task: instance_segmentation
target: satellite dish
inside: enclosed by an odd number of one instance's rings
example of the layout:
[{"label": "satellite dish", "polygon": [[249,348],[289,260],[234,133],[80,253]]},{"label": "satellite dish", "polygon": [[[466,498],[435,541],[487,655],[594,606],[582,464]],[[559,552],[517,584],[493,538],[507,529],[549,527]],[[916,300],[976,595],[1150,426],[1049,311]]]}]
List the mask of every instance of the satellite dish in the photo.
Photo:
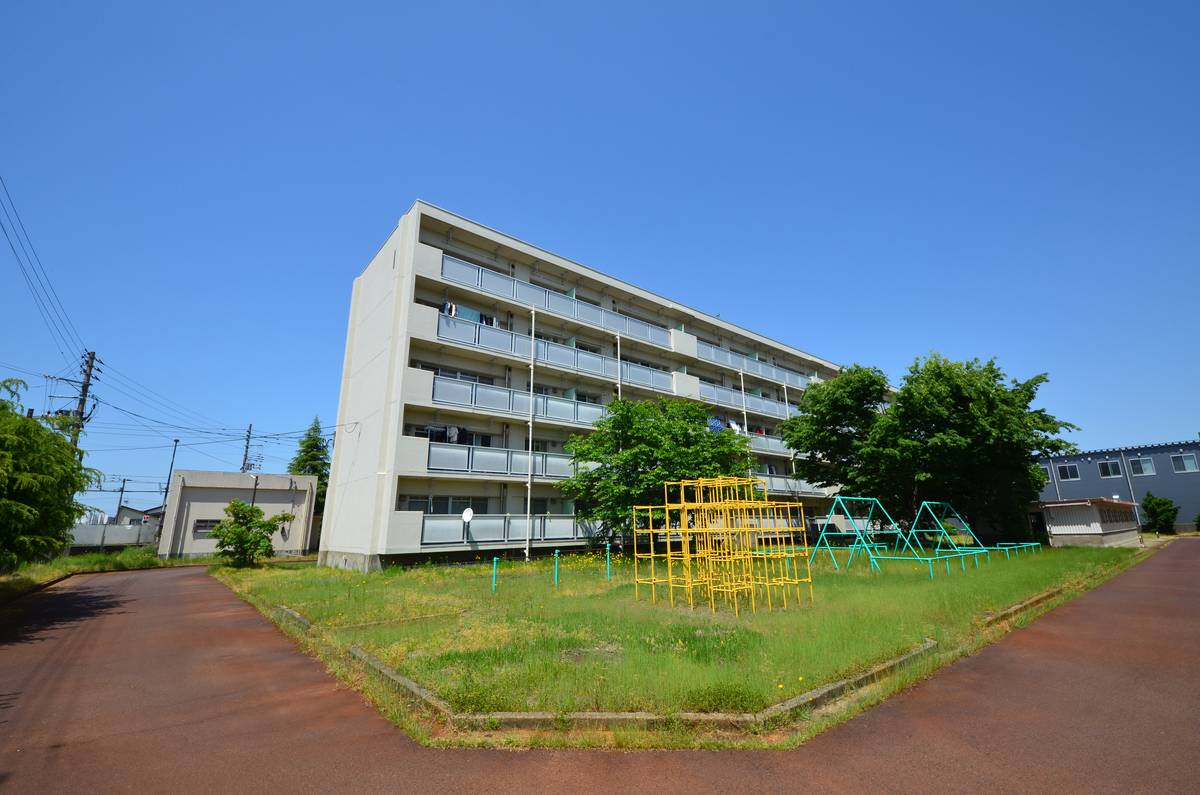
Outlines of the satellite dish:
[{"label": "satellite dish", "polygon": [[462,520],[464,523],[468,523],[472,521],[474,513],[472,508],[468,507],[462,513]]}]

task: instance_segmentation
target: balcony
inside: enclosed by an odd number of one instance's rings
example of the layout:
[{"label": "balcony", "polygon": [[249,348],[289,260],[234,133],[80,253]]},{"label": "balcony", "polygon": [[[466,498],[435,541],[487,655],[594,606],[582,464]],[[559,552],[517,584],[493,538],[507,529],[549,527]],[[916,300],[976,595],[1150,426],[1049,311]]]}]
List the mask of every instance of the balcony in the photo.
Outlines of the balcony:
[{"label": "balcony", "polygon": [[761,376],[774,381],[803,389],[809,385],[810,378],[785,368],[778,367],[711,344],[697,339],[697,354],[698,358],[730,367],[734,369]]},{"label": "balcony", "polygon": [[[528,416],[530,405],[530,393],[511,389],[436,376],[433,380],[432,402],[481,409],[490,413],[508,414],[523,418]],[[587,426],[591,425],[606,414],[605,406],[546,395],[534,395],[533,405],[535,418]]]},{"label": "balcony", "polygon": [[556,292],[530,284],[449,256],[444,254],[442,262],[442,275],[445,279],[584,323],[624,336],[652,343],[670,349],[671,337],[668,329],[610,311]]},{"label": "balcony", "polygon": [[756,451],[790,456],[792,452],[790,448],[787,447],[782,438],[751,433],[748,436],[750,443],[751,449]]},{"label": "balcony", "polygon": [[[470,523],[463,522],[461,516],[425,514],[423,518],[421,540],[422,546],[433,545],[457,545],[481,543],[525,543],[530,529],[530,520],[525,514],[507,515],[475,515]],[[591,525],[568,514],[544,514],[532,516],[531,538],[533,542],[583,542],[593,533]]]},{"label": "balcony", "polygon": [[744,407],[748,411],[779,418],[786,418],[798,415],[800,411],[794,407],[784,403],[705,382],[700,382],[699,387],[700,396],[704,400],[740,410]]},{"label": "balcony", "polygon": [[[529,474],[529,453],[523,450],[472,446],[430,442],[427,465],[429,470],[489,475],[507,475],[524,477]],[[541,478],[560,479],[570,477],[573,473],[572,459],[569,455],[533,452],[533,476]]]},{"label": "balcony", "polygon": [[[546,364],[615,381],[618,370],[618,360],[572,347],[543,340],[534,340],[528,336],[446,315],[438,314],[437,338],[464,345],[511,355],[527,361],[530,355],[530,344],[536,341],[536,361]],[[622,382],[674,394],[674,380],[670,372],[657,370],[628,362],[619,362]]]},{"label": "balcony", "polygon": [[766,482],[767,492],[772,493],[796,495],[800,494],[819,495],[824,496],[823,490],[805,481],[799,479],[781,475],[760,474],[755,476]]}]

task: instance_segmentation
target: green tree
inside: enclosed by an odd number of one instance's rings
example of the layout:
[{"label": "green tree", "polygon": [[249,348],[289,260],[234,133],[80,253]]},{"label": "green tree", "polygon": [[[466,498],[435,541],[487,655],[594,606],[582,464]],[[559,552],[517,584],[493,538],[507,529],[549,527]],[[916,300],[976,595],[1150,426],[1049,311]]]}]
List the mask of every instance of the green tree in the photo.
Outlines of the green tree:
[{"label": "green tree", "polygon": [[1146,518],[1143,526],[1147,530],[1162,534],[1174,534],[1175,530],[1174,525],[1180,509],[1171,499],[1154,495],[1148,491],[1143,499],[1141,506]]},{"label": "green tree", "polygon": [[898,521],[911,520],[922,500],[950,501],[977,531],[993,537],[1025,537],[1028,533],[1027,508],[1045,485],[1045,474],[1036,462],[1040,456],[1061,454],[1074,448],[1057,435],[1074,426],[1030,405],[1047,376],[1043,373],[1024,381],[1010,380],[994,361],[955,362],[935,354],[916,360],[885,407],[880,408],[877,371],[855,376],[863,383],[842,388],[833,398],[827,395],[842,377],[810,388],[801,400],[802,415],[782,423],[782,433],[790,447],[810,457],[798,463],[798,471],[807,477],[820,474],[819,483],[842,485],[844,492],[879,498]]},{"label": "green tree", "polygon": [[218,555],[228,559],[235,567],[254,566],[259,559],[273,557],[272,537],[286,523],[296,518],[291,513],[279,513],[265,520],[262,508],[234,499],[224,509],[226,517],[213,528],[212,537],[217,541]]},{"label": "green tree", "polygon": [[328,440],[322,435],[319,417],[315,417],[303,437],[299,440],[297,452],[288,466],[288,473],[294,475],[308,475],[317,477],[317,486],[314,504],[314,516],[322,515],[325,500],[330,468],[330,454]]},{"label": "green tree", "polygon": [[593,433],[573,436],[565,447],[572,455],[577,473],[558,484],[564,494],[575,501],[576,516],[599,524],[600,539],[627,532],[633,505],[662,503],[663,482],[684,479],[746,474],[754,463],[747,439],[729,429],[714,431],[708,426],[709,412],[702,404],[680,399],[660,399],[643,401],[615,400],[607,406],[607,416],[596,422]]},{"label": "green tree", "polygon": [[73,525],[86,510],[86,506],[76,500],[76,495],[98,480],[98,472],[84,466],[77,451],[60,431],[60,422],[53,419],[36,419],[23,416],[19,400],[26,383],[16,379],[0,380],[0,570],[11,569],[23,563],[57,554],[71,542]]}]

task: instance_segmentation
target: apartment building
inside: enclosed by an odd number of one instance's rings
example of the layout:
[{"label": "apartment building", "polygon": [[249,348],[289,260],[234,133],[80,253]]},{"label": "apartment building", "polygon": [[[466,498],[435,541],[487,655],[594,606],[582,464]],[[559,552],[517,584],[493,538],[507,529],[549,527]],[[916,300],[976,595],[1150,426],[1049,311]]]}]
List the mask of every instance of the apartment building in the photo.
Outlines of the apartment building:
[{"label": "apartment building", "polygon": [[418,200],[354,283],[320,556],[324,564],[360,570],[376,569],[389,555],[583,544],[590,530],[554,485],[572,472],[564,446],[572,434],[586,433],[612,399],[675,396],[706,402],[715,421],[747,434],[758,458],[757,469],[772,497],[800,498],[818,510],[827,502],[826,492],[792,477],[791,455],[775,432],[779,421],[797,412],[795,404],[808,384],[836,375],[835,364],[652,293]]},{"label": "apartment building", "polygon": [[1200,512],[1200,439],[1083,451],[1070,455],[1039,460],[1048,479],[1040,497],[1044,503],[1102,498],[1126,500],[1139,505],[1148,492],[1170,499],[1181,507],[1175,527],[1179,532],[1196,530],[1195,518]]}]

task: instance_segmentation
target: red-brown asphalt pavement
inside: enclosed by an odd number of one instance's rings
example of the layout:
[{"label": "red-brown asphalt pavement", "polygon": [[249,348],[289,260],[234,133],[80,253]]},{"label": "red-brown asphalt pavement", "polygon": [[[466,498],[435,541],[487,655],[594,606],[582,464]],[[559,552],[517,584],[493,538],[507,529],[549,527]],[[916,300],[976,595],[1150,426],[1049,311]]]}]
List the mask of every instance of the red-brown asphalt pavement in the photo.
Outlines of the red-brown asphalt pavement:
[{"label": "red-brown asphalt pavement", "polygon": [[316,661],[303,655],[265,619],[198,568],[78,576],[22,600],[23,622],[0,631],[0,789],[13,792],[276,792],[484,791],[627,792],[925,791],[1196,792],[1200,784],[1200,540],[1182,539],[1124,574],[860,716],[792,751],[677,752],[446,750],[423,748],[386,722],[354,692],[338,684]]}]

